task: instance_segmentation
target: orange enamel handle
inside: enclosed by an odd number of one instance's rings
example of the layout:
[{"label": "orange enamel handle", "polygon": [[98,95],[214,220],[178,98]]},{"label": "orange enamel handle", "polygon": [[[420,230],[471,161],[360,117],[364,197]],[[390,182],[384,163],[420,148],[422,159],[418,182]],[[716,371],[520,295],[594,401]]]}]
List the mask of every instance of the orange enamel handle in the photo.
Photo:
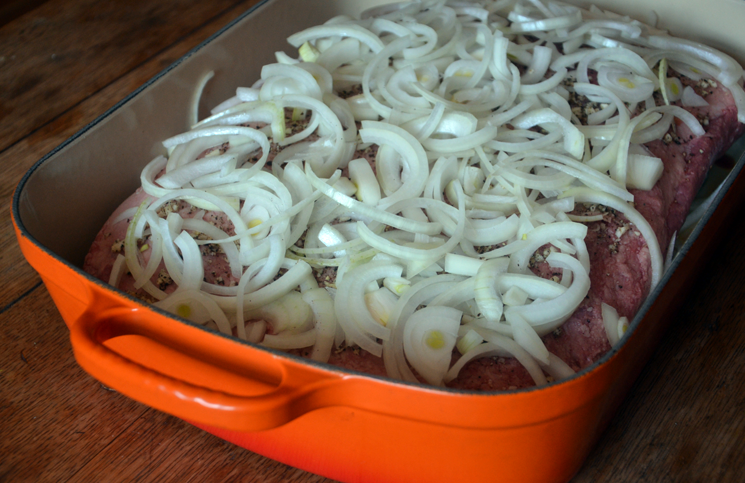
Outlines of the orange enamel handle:
[{"label": "orange enamel handle", "polygon": [[[91,310],[82,315],[71,328],[71,341],[75,357],[82,368],[105,385],[114,389],[135,400],[183,419],[207,425],[242,431],[264,430],[278,427],[310,411],[329,404],[324,395],[329,387],[341,382],[341,376],[273,355],[215,334],[206,334],[204,330],[149,311],[122,308],[105,310],[99,313]],[[173,349],[205,367],[211,387],[191,383],[147,367],[130,356],[126,357],[103,344],[108,340],[127,335],[137,335]],[[252,387],[260,389],[258,395],[242,395],[219,379],[219,373],[225,374],[227,361],[229,374],[247,381]],[[240,359],[246,352],[255,363],[248,363],[249,371],[243,370],[246,366]],[[218,376],[210,380],[211,371]]]}]

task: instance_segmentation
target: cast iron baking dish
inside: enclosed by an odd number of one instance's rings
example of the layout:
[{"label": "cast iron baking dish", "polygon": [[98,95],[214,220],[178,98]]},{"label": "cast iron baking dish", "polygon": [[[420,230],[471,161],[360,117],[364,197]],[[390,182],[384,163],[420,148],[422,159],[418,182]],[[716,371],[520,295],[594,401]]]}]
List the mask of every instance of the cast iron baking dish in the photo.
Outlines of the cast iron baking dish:
[{"label": "cast iron baking dish", "polygon": [[[39,273],[70,330],[72,346],[79,365],[104,384],[132,398],[186,420],[225,439],[256,452],[306,470],[344,481],[567,481],[576,473],[670,323],[674,297],[685,289],[727,212],[733,184],[744,184],[738,175],[745,160],[741,155],[710,209],[678,252],[661,283],[640,310],[620,344],[597,363],[566,380],[540,388],[496,393],[440,389],[347,372],[230,338],[151,307],[87,275],[80,268],[91,241],[112,210],[138,186],[140,169],[159,152],[159,141],[186,129],[197,80],[210,71],[216,72],[200,100],[201,113],[231,95],[236,87],[258,78],[262,64],[272,62],[275,50],[287,49],[286,36],[305,27],[318,24],[339,13],[357,14],[375,2],[279,0],[263,2],[89,125],[37,163],[20,182],[13,199],[12,215],[19,243],[27,260]],[[720,2],[720,11],[708,15],[709,22],[688,34],[734,54],[745,44],[735,33],[745,19],[741,5]],[[690,9],[657,1],[657,12],[667,27],[685,36],[686,18],[698,17]],[[650,9],[649,2],[637,1],[613,6],[639,16]],[[701,12],[708,5],[685,2]]]}]

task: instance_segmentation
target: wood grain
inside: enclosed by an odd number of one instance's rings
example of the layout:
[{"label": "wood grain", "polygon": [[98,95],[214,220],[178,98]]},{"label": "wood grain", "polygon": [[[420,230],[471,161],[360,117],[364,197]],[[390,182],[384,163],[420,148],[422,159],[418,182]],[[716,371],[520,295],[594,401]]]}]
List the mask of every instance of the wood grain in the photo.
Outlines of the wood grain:
[{"label": "wood grain", "polygon": [[100,2],[95,0],[51,0],[3,27],[0,36],[0,54],[2,58],[0,76],[0,152],[27,134],[41,127],[74,105],[95,93],[217,17],[243,3],[239,0],[212,0],[208,2],[189,0],[151,1],[145,0]]},{"label": "wood grain", "polygon": [[[110,3],[87,0],[51,0],[0,29],[0,104],[0,284],[0,482],[179,481],[236,481],[317,483],[331,481],[256,455],[212,436],[184,422],[144,406],[107,389],[83,372],[74,361],[66,328],[38,276],[22,259],[9,223],[10,196],[20,177],[35,161],[245,10],[253,1],[188,2],[184,0],[139,1],[124,10],[121,2]],[[745,224],[734,222],[689,296],[680,302],[680,309],[666,337],[574,482],[740,482],[745,464],[745,286],[740,279],[745,270],[745,254],[740,247],[745,231]],[[50,50],[66,55],[52,60]],[[13,122],[7,120],[11,106]]]},{"label": "wood grain", "polygon": [[723,236],[723,241],[699,278],[690,297],[681,300],[679,310],[666,337],[647,366],[601,441],[590,456],[586,465],[575,479],[575,483],[587,483],[595,481],[717,482],[742,482],[745,465],[745,382],[742,376],[745,372],[745,287],[742,281],[745,265],[745,255],[740,246],[745,233],[745,224],[735,222]]},{"label": "wood grain", "polygon": [[[26,124],[27,134],[4,149],[0,148],[0,168],[3,174],[0,178],[0,226],[10,227],[10,206],[12,194],[23,175],[35,162],[147,81],[215,33],[250,7],[257,0],[245,0],[241,2],[231,2],[232,6],[214,18],[204,15],[203,8],[194,6],[205,2],[186,2],[174,0],[169,3],[172,9],[182,8],[180,18],[189,19],[194,31],[182,38],[172,33],[165,35],[172,23],[180,33],[185,29],[177,22],[165,23],[161,30],[164,36],[178,38],[144,62],[139,62],[143,54],[137,49],[127,49],[107,56],[122,59],[123,64],[135,64],[130,70],[121,71],[116,61],[95,71],[104,79],[95,83],[102,87],[92,96],[78,91],[61,94],[56,106],[60,114],[51,118],[51,112],[44,114],[49,118],[45,124],[38,124],[39,120],[30,120],[43,105],[41,92],[48,88],[47,84],[35,86],[28,102],[36,102],[35,107],[27,107],[14,129]],[[39,282],[38,276],[24,261],[12,230],[0,230],[0,308],[6,307]],[[3,112],[4,78],[21,78],[24,72],[40,70],[64,84],[74,84],[78,70],[83,68],[88,59],[82,58],[76,62],[77,67],[56,71],[56,64],[50,59],[41,63],[37,62],[38,55],[30,54],[24,62],[20,60],[0,68],[0,112]],[[11,41],[14,35],[42,13],[35,11],[0,29],[0,49]],[[129,22],[133,24],[141,23],[140,19],[159,15],[162,9],[132,13]],[[57,30],[51,28],[46,35],[58,38],[66,32],[63,21],[54,21]],[[35,51],[45,50],[51,41],[43,36],[34,46]],[[2,130],[5,124],[11,125],[9,118],[0,115],[0,147],[5,140]],[[131,30],[132,42],[139,36],[139,30]],[[198,24],[195,18],[204,21],[207,16],[206,23]],[[96,15],[88,10],[86,17]],[[104,21],[99,29],[106,30]],[[161,6],[169,2],[160,1]],[[65,8],[65,15],[71,15]],[[73,6],[77,2],[67,2]]]},{"label": "wood grain", "polygon": [[109,391],[82,371],[73,359],[67,330],[45,289],[39,286],[11,309],[0,315],[0,343],[3,349],[1,360],[3,387],[12,387],[12,391],[3,389],[0,405],[0,417],[3,436],[0,440],[0,481],[65,481],[73,475],[93,456],[105,448],[146,409],[135,402]]},{"label": "wood grain", "polygon": [[0,27],[8,23],[27,12],[39,7],[45,0],[5,0],[0,6]]},{"label": "wood grain", "polygon": [[46,290],[39,286],[8,311],[0,315],[0,363],[3,388],[0,392],[0,456],[0,481],[58,482],[125,481],[151,482],[174,481],[244,481],[256,478],[262,481],[315,483],[328,480],[265,458],[228,443],[173,417],[149,408],[106,388],[79,368],[73,357],[67,330]]}]

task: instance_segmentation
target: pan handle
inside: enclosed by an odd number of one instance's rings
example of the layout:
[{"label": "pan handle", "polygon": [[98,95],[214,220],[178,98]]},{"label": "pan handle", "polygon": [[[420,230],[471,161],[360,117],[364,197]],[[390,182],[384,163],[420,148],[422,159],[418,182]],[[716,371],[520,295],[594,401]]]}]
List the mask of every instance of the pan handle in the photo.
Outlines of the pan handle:
[{"label": "pan handle", "polygon": [[[306,364],[301,364],[213,334],[205,334],[204,330],[152,312],[139,309],[118,308],[100,311],[88,310],[72,326],[70,336],[75,358],[83,369],[104,384],[135,400],[180,418],[197,423],[239,431],[255,431],[276,428],[293,420],[308,412],[329,405],[323,393],[341,380],[341,376]],[[227,361],[229,374],[247,379],[252,386],[262,388],[261,395],[231,395],[229,386],[224,390],[216,390],[179,379],[155,370],[112,350],[104,344],[107,340],[124,335],[138,335],[167,346],[224,374],[226,369],[221,362]],[[249,375],[232,356],[248,353],[261,351],[260,358],[253,357]],[[216,379],[215,386],[228,386]],[[209,345],[204,343],[205,337],[210,337]]]}]

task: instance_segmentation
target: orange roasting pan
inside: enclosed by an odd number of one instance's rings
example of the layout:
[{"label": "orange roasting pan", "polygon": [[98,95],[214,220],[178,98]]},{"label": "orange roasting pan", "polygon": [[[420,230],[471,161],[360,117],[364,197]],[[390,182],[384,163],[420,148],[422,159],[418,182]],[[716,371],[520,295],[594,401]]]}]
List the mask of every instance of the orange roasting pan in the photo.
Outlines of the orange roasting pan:
[{"label": "orange roasting pan", "polygon": [[[290,465],[343,481],[376,482],[446,481],[567,482],[582,464],[666,330],[675,309],[674,299],[684,292],[703,263],[705,254],[745,188],[742,149],[733,151],[738,160],[710,208],[681,249],[660,284],[642,308],[619,345],[597,363],[566,380],[540,388],[494,393],[440,389],[348,372],[230,338],[154,308],[99,281],[81,270],[83,259],[97,231],[117,205],[138,186],[141,167],[154,156],[159,140],[188,129],[189,107],[198,79],[211,70],[217,73],[202,96],[200,110],[230,96],[235,86],[259,76],[261,66],[271,61],[276,50],[286,47],[285,38],[303,27],[318,24],[340,12],[357,13],[372,2],[286,0],[264,2],[157,77],[37,163],[20,182],[13,199],[12,216],[19,243],[27,260],[39,273],[69,329],[74,354],[81,367],[105,385],[147,405],[182,418],[226,440]],[[699,31],[702,39],[718,42],[717,29],[725,32],[743,21],[741,5],[720,4],[729,20]],[[618,5],[633,14],[641,12],[648,1]],[[685,26],[679,15],[670,12],[670,26]],[[673,7],[660,2],[660,15]]]}]

